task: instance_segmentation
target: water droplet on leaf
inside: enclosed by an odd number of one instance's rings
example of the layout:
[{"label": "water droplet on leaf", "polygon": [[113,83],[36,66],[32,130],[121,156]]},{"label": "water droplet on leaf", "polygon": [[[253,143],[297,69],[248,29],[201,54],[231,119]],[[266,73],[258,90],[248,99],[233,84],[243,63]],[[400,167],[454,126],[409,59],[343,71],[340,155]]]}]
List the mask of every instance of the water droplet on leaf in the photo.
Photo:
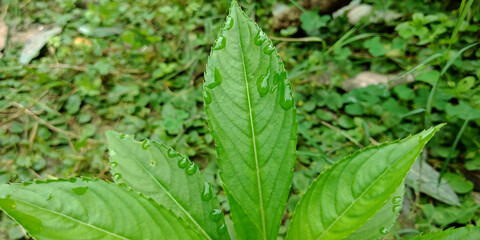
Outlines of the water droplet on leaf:
[{"label": "water droplet on leaf", "polygon": [[116,155],[116,152],[113,150],[109,150],[109,154],[111,158],[112,157]]},{"label": "water droplet on leaf", "polygon": [[111,170],[112,169],[117,167],[118,165],[118,163],[116,162],[111,162],[110,165]]},{"label": "water droplet on leaf", "polygon": [[196,172],[198,168],[196,164],[192,163],[190,163],[185,170],[186,174],[188,175],[192,175]]},{"label": "water droplet on leaf", "polygon": [[263,31],[259,30],[254,38],[254,41],[255,45],[259,46],[263,44],[263,41],[264,43],[267,39],[267,36],[266,35]]},{"label": "water droplet on leaf", "polygon": [[147,150],[151,145],[150,141],[147,139],[145,139],[142,143],[142,148],[145,150]]},{"label": "water droplet on leaf", "polygon": [[221,234],[226,232],[227,230],[227,228],[225,224],[221,224],[217,229],[217,233]]},{"label": "water droplet on leaf", "polygon": [[283,109],[286,110],[290,109],[293,106],[294,102],[292,94],[292,89],[290,84],[286,79],[280,86],[280,104]]},{"label": "water droplet on leaf", "polygon": [[179,155],[174,149],[170,148],[169,149],[167,153],[169,158],[173,158]]},{"label": "water droplet on leaf", "polygon": [[270,69],[268,69],[267,74],[261,76],[257,81],[257,88],[259,93],[261,97],[265,96],[268,93],[269,89],[269,83],[270,73]]},{"label": "water droplet on leaf", "polygon": [[156,165],[156,161],[155,160],[151,160],[150,163],[150,164],[152,167]]},{"label": "water droplet on leaf", "polygon": [[50,193],[48,199],[47,197],[47,201],[52,199],[53,197],[53,193]]},{"label": "water droplet on leaf", "polygon": [[215,88],[215,87],[220,85],[222,81],[222,77],[218,69],[215,66],[214,75],[213,81],[208,81],[205,83],[207,87],[211,89]]},{"label": "water droplet on leaf", "polygon": [[116,182],[120,180],[122,177],[123,176],[119,173],[115,173],[113,176],[113,180]]},{"label": "water droplet on leaf", "polygon": [[75,187],[77,188],[72,188],[72,190],[75,194],[80,195],[81,195],[85,194],[88,189],[88,187]]},{"label": "water droplet on leaf", "polygon": [[225,48],[226,44],[226,38],[223,36],[219,36],[215,42],[213,48],[213,50],[220,50]]},{"label": "water droplet on leaf", "polygon": [[392,212],[395,213],[399,213],[401,211],[402,207],[401,205],[394,205],[392,208]]},{"label": "water droplet on leaf", "polygon": [[402,203],[402,197],[398,196],[396,198],[395,196],[392,200],[392,203],[398,205]]},{"label": "water droplet on leaf", "polygon": [[187,157],[183,157],[183,158],[179,160],[177,164],[179,166],[177,167],[184,168],[190,163],[190,162]]},{"label": "water droplet on leaf", "polygon": [[209,104],[213,101],[212,100],[210,93],[208,91],[204,90],[203,93],[203,95],[205,103],[206,104],[208,105]]},{"label": "water droplet on leaf", "polygon": [[211,183],[205,182],[203,189],[202,194],[201,196],[202,200],[207,201],[211,200],[213,196],[212,188],[210,184]]},{"label": "water droplet on leaf", "polygon": [[125,139],[126,135],[125,134],[121,134],[120,137],[120,139]]},{"label": "water droplet on leaf", "polygon": [[23,182],[23,186],[27,186],[33,184],[33,182]]},{"label": "water droplet on leaf", "polygon": [[270,54],[275,50],[275,46],[274,48],[273,44],[269,43],[271,44],[267,44],[269,45],[265,46],[264,51],[265,54]]},{"label": "water droplet on leaf", "polygon": [[209,218],[216,222],[220,220],[221,220],[222,214],[222,210],[220,209],[214,209],[210,212],[209,216],[211,217]]},{"label": "water droplet on leaf", "polygon": [[224,30],[230,30],[233,26],[234,22],[232,18],[229,15],[226,19],[225,23]]},{"label": "water droplet on leaf", "polygon": [[379,233],[384,234],[386,234],[390,231],[385,227],[379,229]]}]

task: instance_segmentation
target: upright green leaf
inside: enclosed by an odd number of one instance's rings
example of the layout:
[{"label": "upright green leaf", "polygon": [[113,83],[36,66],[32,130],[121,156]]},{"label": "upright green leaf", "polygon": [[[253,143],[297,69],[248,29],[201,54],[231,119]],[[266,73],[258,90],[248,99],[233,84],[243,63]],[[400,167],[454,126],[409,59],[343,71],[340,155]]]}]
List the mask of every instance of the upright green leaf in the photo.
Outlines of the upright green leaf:
[{"label": "upright green leaf", "polygon": [[171,148],[153,141],[146,140],[142,142],[135,141],[132,136],[122,134],[112,131],[106,133],[109,145],[111,170],[116,182],[123,183],[135,190],[151,198],[172,211],[183,219],[206,239],[229,239],[222,211],[218,202],[212,191],[211,185],[207,181],[196,165],[187,158],[180,155]]},{"label": "upright green leaf", "polygon": [[305,240],[316,239],[343,239],[349,236],[366,224],[385,204],[392,196],[396,190],[402,183],[407,173],[424,146],[441,126],[440,125],[415,135],[401,140],[379,146],[369,147],[343,159],[321,174],[314,182],[301,199],[296,208],[287,235],[287,239],[301,239]]},{"label": "upright green leaf", "polygon": [[423,235],[419,235],[409,239],[414,240],[463,240],[478,239],[480,235],[480,227],[462,227],[457,229],[451,228],[447,230],[431,233]]},{"label": "upright green leaf", "polygon": [[296,129],[295,110],[291,87],[282,63],[272,43],[264,32],[250,19],[246,15],[234,0],[226,21],[212,49],[205,75],[204,92],[205,106],[211,131],[216,143],[219,165],[224,189],[231,205],[231,213],[234,223],[235,231],[238,239],[276,239],[277,234],[284,211],[292,177],[295,159]]},{"label": "upright green leaf", "polygon": [[205,239],[191,228],[181,219],[164,207],[137,193],[115,184],[96,180],[72,178],[68,180],[51,180],[44,182],[4,185],[0,185],[0,208],[21,225],[36,239],[68,239],[72,240],[105,239]]}]

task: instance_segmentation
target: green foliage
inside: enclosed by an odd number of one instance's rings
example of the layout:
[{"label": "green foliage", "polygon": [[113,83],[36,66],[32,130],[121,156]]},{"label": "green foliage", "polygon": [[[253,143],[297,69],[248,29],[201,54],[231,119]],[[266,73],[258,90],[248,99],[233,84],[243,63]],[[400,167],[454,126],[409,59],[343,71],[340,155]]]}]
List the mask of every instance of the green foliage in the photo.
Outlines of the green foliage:
[{"label": "green foliage", "polygon": [[[219,19],[223,19],[228,11],[228,2],[192,1],[23,1],[4,0],[0,4],[0,27],[4,21],[9,28],[6,47],[0,54],[0,183],[18,182],[59,177],[87,176],[111,181],[113,177],[109,170],[105,130],[112,129],[129,134],[135,133],[137,139],[149,138],[172,147],[197,164],[217,195],[221,208],[226,212],[225,225],[233,231],[229,203],[221,186],[213,140],[205,120],[202,90],[203,74],[208,52],[223,24]],[[480,3],[476,1],[377,1],[367,0],[361,2],[373,6],[373,15],[363,18],[360,25],[352,26],[347,23],[349,11],[334,18],[310,8],[298,11],[303,18],[280,30],[276,23],[285,19],[273,15],[275,1],[244,1],[240,4],[274,42],[293,87],[298,125],[298,150],[286,212],[280,226],[278,239],[285,238],[295,206],[314,178],[350,153],[369,145],[401,138],[443,122],[448,123],[429,144],[427,149],[409,173],[401,218],[385,237],[398,239],[447,228],[478,224],[480,211],[474,206],[480,202],[478,183],[480,119],[476,117],[479,110],[479,48],[478,29]],[[25,44],[16,40],[25,33],[34,34],[41,25],[46,30],[61,27],[61,33],[51,36],[40,51],[29,51],[22,55]],[[351,89],[345,87],[357,74],[366,70],[388,78],[388,84]],[[0,239],[23,239],[25,231],[0,212]],[[384,12],[400,14],[397,19],[374,21],[373,16]],[[28,64],[22,65],[18,61],[30,53],[33,57]],[[397,81],[403,72],[410,82]],[[438,185],[441,167],[445,173]],[[376,49],[385,53],[374,57]],[[310,26],[308,32],[301,25]]]},{"label": "green foliage", "polygon": [[273,239],[277,234],[283,214],[295,162],[296,128],[295,111],[290,82],[287,79],[283,64],[272,43],[264,32],[242,12],[238,5],[233,3],[223,29],[214,44],[205,75],[204,92],[205,108],[216,145],[223,188],[230,202],[230,208],[237,238],[242,239]]},{"label": "green foliage", "polygon": [[124,187],[111,183],[85,178],[72,178],[68,179],[50,180],[43,182],[39,181],[32,183],[5,185],[0,186],[0,207],[19,223],[34,237],[38,239],[161,239],[204,239],[168,209],[134,191],[128,190]]},{"label": "green foliage", "polygon": [[[373,221],[372,217],[388,202],[393,202],[394,206],[384,214],[376,217],[383,217],[397,214],[401,210],[402,194],[393,195],[397,188],[401,187],[404,178],[425,145],[440,127],[436,127],[421,133],[399,141],[364,149],[351,155],[335,164],[318,177],[304,195],[296,207],[286,239],[344,239],[363,226],[369,221]],[[363,238],[374,237],[373,233],[379,232],[386,234],[394,221],[378,221],[371,232],[363,233]]]}]

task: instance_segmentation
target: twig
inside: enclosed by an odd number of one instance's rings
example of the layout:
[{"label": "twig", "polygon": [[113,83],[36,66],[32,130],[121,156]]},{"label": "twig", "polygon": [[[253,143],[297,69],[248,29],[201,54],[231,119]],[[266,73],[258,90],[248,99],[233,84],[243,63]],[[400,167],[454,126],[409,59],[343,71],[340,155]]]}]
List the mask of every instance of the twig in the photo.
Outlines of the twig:
[{"label": "twig", "polygon": [[335,131],[336,131],[341,134],[348,139],[353,143],[359,147],[362,148],[364,148],[364,146],[359,143],[359,142],[349,135],[344,131],[335,127],[332,125],[322,120],[320,120],[320,123],[325,126]]},{"label": "twig", "polygon": [[324,41],[320,38],[316,37],[308,37],[296,38],[280,37],[274,36],[270,36],[268,37],[272,40],[276,40],[286,42],[320,42]]},{"label": "twig", "polygon": [[[15,102],[11,104],[20,109],[26,113],[28,115],[32,117],[38,122],[43,125],[52,130],[63,135],[77,139],[81,139],[81,136],[78,135],[64,130],[56,127],[52,125],[38,116],[34,113],[22,105],[18,103]],[[93,139],[87,139],[88,142],[97,144],[100,141]]]}]

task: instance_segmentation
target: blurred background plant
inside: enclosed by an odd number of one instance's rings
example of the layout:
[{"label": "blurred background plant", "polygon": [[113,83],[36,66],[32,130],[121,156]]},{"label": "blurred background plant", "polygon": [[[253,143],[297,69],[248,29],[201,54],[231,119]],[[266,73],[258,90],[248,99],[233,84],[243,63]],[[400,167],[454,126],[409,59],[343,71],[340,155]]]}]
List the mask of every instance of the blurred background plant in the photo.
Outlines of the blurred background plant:
[{"label": "blurred background plant", "polygon": [[[278,2],[273,0],[255,1],[239,1],[246,11],[274,40],[294,86],[299,125],[298,154],[290,199],[285,214],[291,215],[295,205],[314,177],[347,154],[366,146],[404,137],[440,122],[448,123],[431,142],[408,176],[406,198],[399,221],[387,238],[394,239],[454,226],[480,225],[480,66],[480,2],[472,0],[345,1],[295,0]],[[0,6],[0,183],[18,182],[57,177],[87,176],[109,179],[104,131],[111,128],[135,135],[138,139],[151,138],[171,146],[201,165],[209,180],[217,183],[214,187],[228,214],[229,206],[219,186],[214,145],[206,125],[201,87],[205,65],[210,49],[227,13],[230,1],[157,1],[57,0],[53,1],[3,0]],[[28,239],[23,230],[2,213],[0,224],[0,239]],[[283,239],[288,221],[286,217],[278,239]]]}]

